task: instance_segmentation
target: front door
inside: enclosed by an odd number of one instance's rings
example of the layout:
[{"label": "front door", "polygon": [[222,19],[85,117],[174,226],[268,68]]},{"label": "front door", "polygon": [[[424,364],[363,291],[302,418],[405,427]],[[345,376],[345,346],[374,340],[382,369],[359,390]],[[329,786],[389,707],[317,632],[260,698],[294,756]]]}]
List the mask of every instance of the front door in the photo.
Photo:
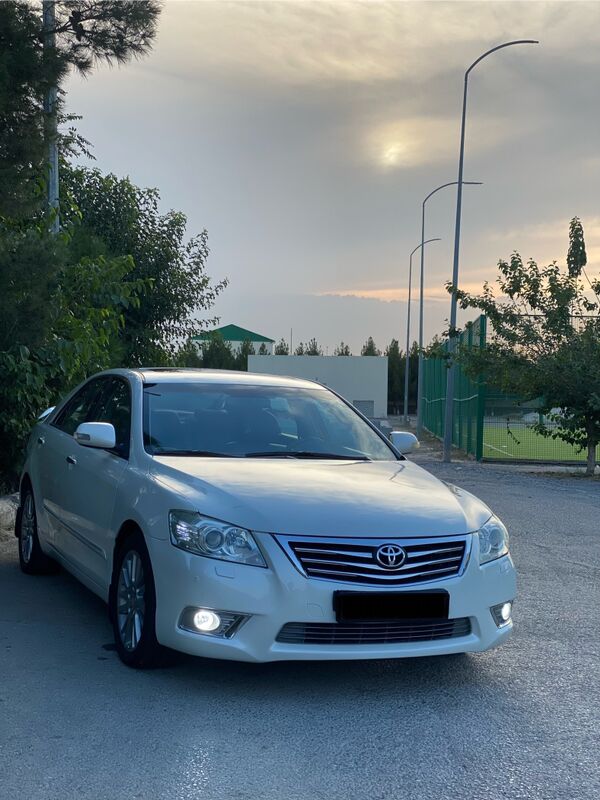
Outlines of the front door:
[{"label": "front door", "polygon": [[83,446],[74,441],[73,434],[79,422],[68,416],[62,423],[62,437],[56,448],[60,480],[55,492],[56,504],[55,512],[60,524],[55,545],[71,563],[102,590],[106,590],[110,580],[112,548],[112,542],[116,533],[111,529],[112,519],[118,488],[128,464],[131,409],[130,389],[125,379],[117,376],[102,377],[102,389],[86,421],[111,422],[116,428],[116,447],[111,451]]}]

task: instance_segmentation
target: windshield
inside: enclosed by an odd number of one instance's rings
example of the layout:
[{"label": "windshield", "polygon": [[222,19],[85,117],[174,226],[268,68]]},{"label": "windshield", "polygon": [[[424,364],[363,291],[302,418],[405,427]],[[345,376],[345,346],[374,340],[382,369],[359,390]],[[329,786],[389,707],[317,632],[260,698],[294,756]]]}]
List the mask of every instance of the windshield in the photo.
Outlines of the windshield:
[{"label": "windshield", "polygon": [[144,447],[152,455],[170,455],[291,458],[330,458],[354,460],[397,460],[397,456],[381,437],[349,406],[326,389],[234,384],[185,383],[160,383],[146,385],[144,392]]}]

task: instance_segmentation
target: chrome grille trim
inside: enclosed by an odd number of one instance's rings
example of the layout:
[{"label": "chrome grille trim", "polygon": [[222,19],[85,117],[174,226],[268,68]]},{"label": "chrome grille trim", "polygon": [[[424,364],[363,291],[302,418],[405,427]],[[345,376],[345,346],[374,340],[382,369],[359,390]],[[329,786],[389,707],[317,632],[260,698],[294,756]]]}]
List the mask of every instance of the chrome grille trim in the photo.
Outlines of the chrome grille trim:
[{"label": "chrome grille trim", "polygon": [[[429,538],[390,538],[382,539],[306,537],[283,535],[274,535],[275,539],[299,572],[306,578],[364,585],[403,586],[447,579],[459,576],[464,572],[470,554],[472,534],[462,536]],[[406,559],[398,570],[387,569],[376,562],[375,553],[380,546],[389,543],[397,544],[405,549]]]},{"label": "chrome grille trim", "polygon": [[283,626],[276,637],[276,642],[288,644],[323,645],[362,645],[416,643],[469,636],[471,632],[471,623],[469,618],[459,618],[455,619],[425,620],[404,620],[385,622],[335,623],[313,623],[291,622]]}]

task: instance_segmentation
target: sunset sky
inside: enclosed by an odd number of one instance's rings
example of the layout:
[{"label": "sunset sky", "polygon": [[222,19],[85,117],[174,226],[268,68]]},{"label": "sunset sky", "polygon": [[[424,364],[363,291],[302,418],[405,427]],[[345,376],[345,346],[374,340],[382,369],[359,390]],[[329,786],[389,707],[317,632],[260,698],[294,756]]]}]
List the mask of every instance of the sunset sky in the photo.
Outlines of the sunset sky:
[{"label": "sunset sky", "polygon": [[[98,167],[160,190],[164,209],[175,208],[188,214],[190,235],[207,227],[211,251],[207,269],[217,279],[227,276],[231,282],[215,308],[223,324],[235,323],[277,339],[293,334],[295,343],[315,336],[330,353],[341,338],[356,352],[369,334],[382,346],[405,335],[408,254],[420,239],[420,205],[424,196],[439,184],[456,179],[462,82],[465,68],[485,49],[512,38],[539,38],[541,45],[510,48],[486,59],[471,75],[465,177],[485,184],[464,189],[461,286],[476,289],[495,275],[495,263],[516,249],[526,258],[565,260],[569,218],[579,214],[585,227],[590,275],[599,273],[600,261],[600,4],[583,2],[254,2],[188,2],[168,0],[161,15],[157,40],[151,56],[122,68],[101,67],[85,80],[72,76],[67,86],[69,111],[84,115],[78,129],[93,143]],[[448,188],[429,201],[427,236],[443,238],[428,249],[426,283],[426,339],[443,330],[450,300],[442,287],[451,274],[455,192]]]}]

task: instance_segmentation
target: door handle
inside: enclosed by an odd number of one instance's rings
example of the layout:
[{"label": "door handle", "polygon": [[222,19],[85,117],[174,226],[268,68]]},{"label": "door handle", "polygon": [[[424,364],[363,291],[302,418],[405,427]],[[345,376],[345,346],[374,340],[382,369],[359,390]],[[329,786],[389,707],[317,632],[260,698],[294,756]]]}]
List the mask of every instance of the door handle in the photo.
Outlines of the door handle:
[{"label": "door handle", "polygon": [[77,462],[76,458],[70,455],[66,457],[66,461],[70,464],[75,465],[77,464]]},{"label": "door handle", "polygon": [[37,440],[37,443],[40,445],[44,445],[45,443],[45,439],[43,436],[39,436]]}]

